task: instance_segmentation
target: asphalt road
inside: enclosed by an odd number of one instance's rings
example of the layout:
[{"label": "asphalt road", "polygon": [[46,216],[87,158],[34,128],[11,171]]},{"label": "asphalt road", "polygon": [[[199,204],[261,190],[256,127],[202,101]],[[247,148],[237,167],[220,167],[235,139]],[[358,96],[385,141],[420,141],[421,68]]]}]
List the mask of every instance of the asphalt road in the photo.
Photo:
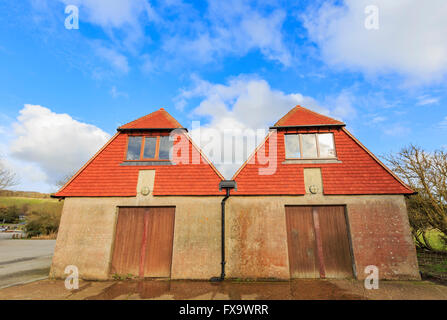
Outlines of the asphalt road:
[{"label": "asphalt road", "polygon": [[10,240],[0,239],[0,289],[11,286],[47,278],[49,273],[56,240]]}]

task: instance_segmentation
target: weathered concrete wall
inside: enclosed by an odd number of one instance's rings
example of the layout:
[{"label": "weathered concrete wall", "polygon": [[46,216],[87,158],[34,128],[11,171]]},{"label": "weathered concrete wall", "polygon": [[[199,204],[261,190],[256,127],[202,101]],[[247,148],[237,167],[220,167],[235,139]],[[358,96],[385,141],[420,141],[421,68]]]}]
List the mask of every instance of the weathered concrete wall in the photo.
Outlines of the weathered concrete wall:
[{"label": "weathered concrete wall", "polygon": [[226,235],[227,268],[226,273],[229,278],[271,278],[286,279],[290,278],[288,259],[287,235],[286,230],[284,207],[281,200],[276,197],[232,197],[227,200],[226,221],[227,234]]},{"label": "weathered concrete wall", "polygon": [[371,201],[359,201],[349,204],[348,210],[353,246],[358,274],[358,279],[363,279],[367,276],[364,272],[365,267],[369,265],[376,265],[379,269],[379,274],[382,278],[391,279],[420,279],[415,248],[410,229],[405,201],[403,196],[391,201],[386,201],[386,199],[378,198]]},{"label": "weathered concrete wall", "polygon": [[301,196],[271,196],[267,197],[253,196],[239,196],[231,197],[227,202],[227,236],[226,241],[227,251],[227,276],[231,278],[279,278],[286,279],[290,277],[288,260],[286,222],[284,205],[346,205],[347,209],[356,269],[358,278],[362,279],[367,276],[364,272],[364,268],[369,265],[376,265],[379,269],[379,276],[383,279],[419,279],[418,268],[415,249],[410,232],[404,197],[400,195],[354,196],[324,196],[320,193]]},{"label": "weathered concrete wall", "polygon": [[[380,268],[380,278],[393,279],[419,279],[414,245],[410,233],[404,198],[399,195],[365,196],[323,196],[318,171],[309,171],[308,183],[317,186],[318,194],[311,194],[306,186],[307,195],[303,196],[232,196],[227,200],[226,233],[227,278],[269,278],[286,279],[290,277],[288,257],[285,205],[346,205],[347,209],[357,275],[361,279],[365,277],[364,268],[368,265],[375,265]],[[78,267],[82,279],[107,279],[111,277],[109,273],[118,211],[118,206],[175,206],[174,244],[171,274],[172,279],[208,279],[213,276],[220,275],[220,211],[221,196],[199,197],[187,196],[163,197],[154,197],[151,192],[153,188],[154,174],[148,171],[141,173],[138,185],[138,196],[131,198],[69,198],[65,200],[50,276],[58,278],[65,277],[64,271],[66,266],[73,265]]]},{"label": "weathered concrete wall", "polygon": [[108,279],[111,275],[109,274],[117,215],[117,206],[176,206],[172,265],[171,274],[172,279],[207,279],[220,274],[220,201],[222,197],[150,197],[124,198],[69,198],[65,200],[50,276],[58,278],[65,278],[64,270],[67,265],[74,265],[78,267],[82,279]]}]

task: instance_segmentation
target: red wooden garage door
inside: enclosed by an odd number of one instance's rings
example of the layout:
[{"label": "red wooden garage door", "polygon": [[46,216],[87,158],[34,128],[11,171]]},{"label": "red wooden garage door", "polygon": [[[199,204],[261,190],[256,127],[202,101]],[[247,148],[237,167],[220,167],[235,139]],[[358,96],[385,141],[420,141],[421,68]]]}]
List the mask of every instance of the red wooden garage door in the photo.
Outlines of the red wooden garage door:
[{"label": "red wooden garage door", "polygon": [[288,249],[291,278],[347,278],[352,277],[352,261],[348,233],[345,216],[345,206],[286,206],[286,218],[288,241]]},{"label": "red wooden garage door", "polygon": [[111,274],[126,275],[130,274],[134,276],[145,277],[170,277],[172,257],[174,225],[175,207],[127,207],[129,208],[119,208],[111,270]]}]

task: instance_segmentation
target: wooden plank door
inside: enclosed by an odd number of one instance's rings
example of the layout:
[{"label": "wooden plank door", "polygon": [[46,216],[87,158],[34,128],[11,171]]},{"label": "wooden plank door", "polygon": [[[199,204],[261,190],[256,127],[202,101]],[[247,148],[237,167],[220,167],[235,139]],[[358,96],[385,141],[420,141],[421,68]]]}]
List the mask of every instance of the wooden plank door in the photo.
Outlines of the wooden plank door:
[{"label": "wooden plank door", "polygon": [[137,277],[139,275],[141,252],[141,247],[143,243],[144,223],[144,208],[120,208],[119,211],[116,230],[114,250],[112,261],[111,272],[113,274],[125,275],[130,274]]},{"label": "wooden plank door", "polygon": [[319,264],[316,245],[314,227],[312,212],[312,207],[296,206],[286,206],[286,217],[288,241],[288,245],[290,272],[292,278],[319,278]]},{"label": "wooden plank door", "polygon": [[342,206],[322,206],[318,208],[318,213],[320,226],[324,260],[325,273],[327,278],[348,278],[353,276],[351,254],[345,215],[345,208]]},{"label": "wooden plank door", "polygon": [[120,208],[119,210],[111,269],[112,274],[126,275],[130,274],[134,276],[145,277],[170,277],[172,254],[175,211],[175,207],[141,207],[139,208]]},{"label": "wooden plank door", "polygon": [[172,207],[159,207],[155,208],[149,208],[148,217],[149,217],[148,232],[144,262],[144,277],[170,277],[172,257],[173,242],[175,209]]},{"label": "wooden plank door", "polygon": [[290,272],[292,278],[345,278],[352,277],[352,263],[348,233],[345,216],[344,206],[285,206],[288,241],[288,245]]}]

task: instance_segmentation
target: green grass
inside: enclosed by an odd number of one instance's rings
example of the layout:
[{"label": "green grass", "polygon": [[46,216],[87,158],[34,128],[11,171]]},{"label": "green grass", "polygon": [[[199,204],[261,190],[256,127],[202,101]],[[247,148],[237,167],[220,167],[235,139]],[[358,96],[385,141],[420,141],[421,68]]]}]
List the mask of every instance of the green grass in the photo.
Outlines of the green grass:
[{"label": "green grass", "polygon": [[430,268],[434,271],[432,272],[441,273],[447,273],[447,261],[443,263],[435,264],[431,265]]},{"label": "green grass", "polygon": [[39,212],[43,212],[43,211],[56,213],[60,213],[62,209],[63,202],[56,200],[58,199],[44,198],[37,198],[15,197],[0,197],[0,207],[6,207],[15,206],[20,209],[27,207],[27,212],[30,213],[34,211]]},{"label": "green grass", "polygon": [[[442,241],[440,235],[442,235],[442,233],[436,230],[428,230],[426,233],[426,237],[429,243],[433,249],[440,251],[447,251],[447,247]],[[424,242],[422,238],[421,240],[423,242]]]},{"label": "green grass", "polygon": [[24,204],[31,204],[52,203],[58,203],[58,199],[35,198],[19,197],[0,197],[0,205],[6,206],[10,206],[15,205],[19,207],[23,205]]}]

